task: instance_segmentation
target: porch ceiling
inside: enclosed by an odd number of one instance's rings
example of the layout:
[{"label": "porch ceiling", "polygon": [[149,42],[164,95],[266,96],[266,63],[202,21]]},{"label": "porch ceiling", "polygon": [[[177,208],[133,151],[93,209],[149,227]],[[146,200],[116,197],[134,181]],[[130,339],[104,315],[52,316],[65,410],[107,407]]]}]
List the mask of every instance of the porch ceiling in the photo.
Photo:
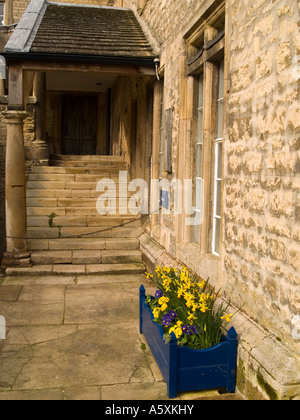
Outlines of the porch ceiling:
[{"label": "porch ceiling", "polygon": [[65,91],[73,91],[96,92],[105,92],[112,87],[117,77],[117,74],[105,73],[92,73],[74,72],[70,73],[70,71],[46,71],[47,88],[48,90]]},{"label": "porch ceiling", "polygon": [[32,0],[10,39],[5,47],[4,54],[6,58],[16,59],[57,61],[90,62],[88,61],[105,63],[143,66],[143,62],[146,67],[154,66],[153,60],[156,56],[148,39],[132,10],[125,8],[52,3],[47,0]]}]

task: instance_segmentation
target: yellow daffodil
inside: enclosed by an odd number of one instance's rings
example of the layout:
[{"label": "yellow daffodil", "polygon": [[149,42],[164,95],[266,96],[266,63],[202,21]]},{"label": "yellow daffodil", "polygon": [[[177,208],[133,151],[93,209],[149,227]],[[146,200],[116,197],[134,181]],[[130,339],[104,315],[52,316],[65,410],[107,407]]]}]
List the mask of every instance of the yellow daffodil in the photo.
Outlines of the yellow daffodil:
[{"label": "yellow daffodil", "polygon": [[183,297],[184,291],[184,290],[182,286],[180,286],[177,291],[177,298],[180,299],[181,297],[182,295]]},{"label": "yellow daffodil", "polygon": [[194,322],[192,321],[197,320],[197,316],[196,318],[195,315],[191,312],[187,312],[189,313],[188,319],[191,323],[192,325],[193,323]]},{"label": "yellow daffodil", "polygon": [[167,309],[169,300],[169,298],[165,297],[161,297],[158,302],[159,304],[160,306],[161,304],[161,308],[160,308],[163,313],[166,309]]},{"label": "yellow daffodil", "polygon": [[169,333],[170,335],[173,331],[176,337],[177,338],[179,338],[183,333],[181,325],[182,327],[182,321],[178,321],[176,325],[174,327],[170,328]]},{"label": "yellow daffodil", "polygon": [[155,319],[158,319],[160,314],[160,309],[158,308],[154,308],[153,311],[153,315]]},{"label": "yellow daffodil", "polygon": [[207,309],[208,311],[209,309],[205,304],[204,306],[203,304],[199,306],[199,308],[202,313],[206,313]]},{"label": "yellow daffodil", "polygon": [[197,283],[197,284],[199,288],[199,289],[203,289],[206,283],[204,280],[200,283]]},{"label": "yellow daffodil", "polygon": [[226,322],[230,322],[232,317],[233,317],[233,314],[228,314],[230,315],[226,314],[225,313],[224,317],[221,317],[221,320],[224,320],[225,318]]}]

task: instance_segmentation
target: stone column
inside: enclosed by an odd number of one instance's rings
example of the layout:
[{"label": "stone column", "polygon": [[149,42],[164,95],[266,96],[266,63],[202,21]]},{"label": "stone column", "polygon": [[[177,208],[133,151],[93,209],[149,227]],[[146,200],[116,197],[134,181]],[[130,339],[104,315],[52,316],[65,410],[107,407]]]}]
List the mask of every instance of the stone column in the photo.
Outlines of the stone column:
[{"label": "stone column", "polygon": [[3,113],[6,119],[7,129],[6,162],[6,178],[5,182],[6,204],[6,252],[4,255],[3,266],[30,266],[30,254],[27,250],[27,242],[26,238],[27,234],[26,217],[26,192],[25,169],[25,156],[23,130],[23,121],[28,114],[24,111],[17,111],[11,110]]},{"label": "stone column", "polygon": [[5,1],[4,12],[4,25],[8,26],[14,24],[13,9],[13,0],[7,0]]},{"label": "stone column", "polygon": [[36,72],[33,83],[33,93],[37,100],[36,107],[36,114],[35,118],[36,124],[36,138],[32,145],[31,149],[28,155],[29,160],[38,161],[40,165],[44,165],[47,166],[49,162],[49,149],[48,145],[46,141],[46,76],[45,72]]}]

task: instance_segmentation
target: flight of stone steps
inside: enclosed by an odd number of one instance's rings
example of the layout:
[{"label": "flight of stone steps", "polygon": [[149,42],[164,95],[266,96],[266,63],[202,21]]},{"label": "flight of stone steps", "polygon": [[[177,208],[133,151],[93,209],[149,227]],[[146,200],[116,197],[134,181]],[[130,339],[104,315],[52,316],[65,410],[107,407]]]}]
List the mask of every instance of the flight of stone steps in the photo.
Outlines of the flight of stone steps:
[{"label": "flight of stone steps", "polygon": [[34,266],[30,268],[8,269],[11,274],[23,274],[27,272],[31,274],[92,274],[139,273],[144,272],[138,237],[143,233],[142,222],[137,215],[120,214],[117,201],[117,214],[99,215],[96,206],[97,198],[103,193],[96,191],[97,182],[105,178],[113,180],[117,187],[117,198],[119,186],[119,171],[126,171],[127,167],[123,157],[103,156],[67,156],[55,155],[51,161],[51,166],[33,166],[27,182],[27,228],[28,246],[31,253],[31,260]]}]

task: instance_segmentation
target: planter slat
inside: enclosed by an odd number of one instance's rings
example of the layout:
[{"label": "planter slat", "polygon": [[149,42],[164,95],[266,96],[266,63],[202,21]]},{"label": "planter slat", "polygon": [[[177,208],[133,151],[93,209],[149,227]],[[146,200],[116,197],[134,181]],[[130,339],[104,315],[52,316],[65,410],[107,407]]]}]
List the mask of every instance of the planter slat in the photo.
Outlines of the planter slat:
[{"label": "planter slat", "polygon": [[227,388],[227,392],[235,392],[237,348],[237,335],[235,329],[232,327],[220,343],[211,348],[203,350],[195,350],[184,346],[179,348],[174,332],[171,336],[172,338],[170,343],[166,344],[163,338],[164,332],[162,326],[155,323],[152,311],[145,302],[145,288],[141,285],[140,292],[140,333],[144,335],[165,381],[167,385],[169,398],[176,398],[178,392],[197,390],[220,388]]}]

